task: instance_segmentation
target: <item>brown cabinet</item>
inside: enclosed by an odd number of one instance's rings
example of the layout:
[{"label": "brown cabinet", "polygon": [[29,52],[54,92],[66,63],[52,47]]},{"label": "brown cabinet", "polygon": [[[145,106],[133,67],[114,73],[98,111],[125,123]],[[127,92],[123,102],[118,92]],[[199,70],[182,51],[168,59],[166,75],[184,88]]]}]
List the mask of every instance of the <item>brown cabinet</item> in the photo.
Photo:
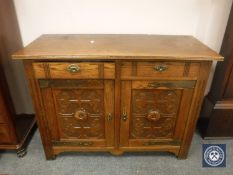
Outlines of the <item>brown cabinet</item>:
[{"label": "brown cabinet", "polygon": [[12,139],[10,135],[10,130],[9,132],[8,125],[6,124],[0,124],[0,143],[3,143],[1,144],[6,143],[11,143]]},{"label": "brown cabinet", "polygon": [[[23,88],[18,83],[17,79],[15,75],[15,71],[14,67],[17,67],[19,70],[21,65],[11,60],[11,54],[17,50],[23,47],[21,41],[19,29],[17,21],[16,16],[14,5],[12,0],[5,1],[0,1],[0,150],[16,150],[19,157],[23,157],[26,153],[26,149],[28,142],[29,142],[33,132],[32,132],[35,127],[35,115],[16,114],[16,112],[14,104],[21,103],[22,98],[25,94],[18,95],[19,89]],[[13,99],[17,99],[15,101],[16,103],[13,103]],[[22,63],[21,66],[22,69]]]},{"label": "brown cabinet", "polygon": [[33,97],[38,122],[47,159],[52,159],[56,155],[65,151],[108,151],[115,155],[121,154],[125,151],[168,151],[174,153],[180,158],[186,158],[191,141],[203,97],[205,87],[211,66],[212,60],[222,60],[221,56],[209,49],[194,38],[181,36],[131,35],[44,35],[24,49],[16,53],[13,57],[17,59],[23,59]]},{"label": "brown cabinet", "polygon": [[232,7],[229,18],[226,30],[221,49],[220,53],[225,57],[224,62],[219,62],[216,67],[216,69],[213,80],[212,86],[209,93],[205,99],[202,108],[201,116],[199,122],[199,127],[203,137],[206,139],[215,139],[217,138],[222,139],[229,138],[233,139],[233,7]]}]

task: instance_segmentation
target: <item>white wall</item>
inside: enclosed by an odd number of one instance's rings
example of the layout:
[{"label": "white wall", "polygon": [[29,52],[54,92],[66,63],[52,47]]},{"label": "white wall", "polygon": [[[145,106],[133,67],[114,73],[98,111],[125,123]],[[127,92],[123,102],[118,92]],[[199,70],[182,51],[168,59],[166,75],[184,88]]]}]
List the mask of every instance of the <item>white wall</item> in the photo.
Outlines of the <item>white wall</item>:
[{"label": "white wall", "polygon": [[42,34],[47,33],[117,33],[158,34],[171,34],[192,35],[196,37],[213,49],[218,52],[220,48],[228,18],[232,2],[232,0],[14,0],[15,4],[24,45],[26,45]]},{"label": "white wall", "polygon": [[232,1],[233,0],[15,0],[16,8],[24,44],[27,44],[43,33],[126,33],[159,34],[171,34],[194,35],[212,48],[218,51],[220,47],[228,16]]}]

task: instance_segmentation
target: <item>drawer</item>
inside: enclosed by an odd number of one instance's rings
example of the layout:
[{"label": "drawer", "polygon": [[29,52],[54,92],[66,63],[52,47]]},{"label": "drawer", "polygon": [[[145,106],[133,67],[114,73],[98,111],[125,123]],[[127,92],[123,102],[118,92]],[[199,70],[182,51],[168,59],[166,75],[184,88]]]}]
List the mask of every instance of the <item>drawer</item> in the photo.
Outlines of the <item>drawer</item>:
[{"label": "drawer", "polygon": [[33,63],[33,67],[35,76],[37,78],[42,78],[63,79],[99,79],[103,78],[108,79],[113,79],[115,76],[115,64],[113,63],[92,62],[63,62],[49,63],[45,63],[39,62],[41,63]]},{"label": "drawer", "polygon": [[133,77],[179,77],[196,77],[198,76],[200,64],[199,63],[195,63],[175,62],[123,62],[121,66],[121,76],[122,78]]},{"label": "drawer", "polygon": [[9,129],[7,125],[1,124],[0,125],[0,143],[10,143],[11,141],[11,139]]}]

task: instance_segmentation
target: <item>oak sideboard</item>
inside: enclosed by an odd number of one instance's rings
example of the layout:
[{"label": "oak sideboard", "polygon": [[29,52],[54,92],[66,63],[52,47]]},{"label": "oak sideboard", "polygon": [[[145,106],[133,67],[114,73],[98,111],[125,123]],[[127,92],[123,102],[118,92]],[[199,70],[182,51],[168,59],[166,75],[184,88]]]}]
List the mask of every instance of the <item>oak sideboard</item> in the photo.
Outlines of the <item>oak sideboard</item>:
[{"label": "oak sideboard", "polygon": [[139,35],[90,35],[54,34],[52,35],[43,35],[23,49],[14,54],[13,58],[23,60],[36,111],[36,116],[45,152],[47,159],[52,159],[61,152],[72,151],[107,151],[117,155],[130,151],[167,151],[173,153],[180,159],[186,158],[195,128],[203,98],[206,85],[213,60],[221,62],[224,58],[191,36]]}]

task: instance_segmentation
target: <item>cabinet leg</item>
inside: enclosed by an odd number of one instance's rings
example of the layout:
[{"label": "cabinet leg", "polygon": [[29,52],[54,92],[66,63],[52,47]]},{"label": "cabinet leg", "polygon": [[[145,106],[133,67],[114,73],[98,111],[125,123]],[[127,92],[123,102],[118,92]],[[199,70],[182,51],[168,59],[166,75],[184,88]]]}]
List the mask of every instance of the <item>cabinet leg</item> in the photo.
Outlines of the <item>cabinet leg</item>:
[{"label": "cabinet leg", "polygon": [[43,140],[43,136],[42,139],[42,140],[44,151],[45,156],[46,160],[54,160],[56,158],[56,154],[54,154],[54,152],[52,148],[53,147],[48,144],[45,144],[47,140]]},{"label": "cabinet leg", "polygon": [[176,158],[181,160],[184,159],[182,160],[187,159],[188,153],[188,149],[182,150],[184,149],[181,149],[176,156],[178,157]]},{"label": "cabinet leg", "polygon": [[27,149],[25,148],[21,148],[17,150],[17,157],[19,158],[23,158],[27,153]]},{"label": "cabinet leg", "polygon": [[47,157],[49,156],[46,156],[46,160],[55,160],[56,159],[56,155],[50,155],[52,156]]},{"label": "cabinet leg", "polygon": [[55,160],[56,159],[56,155],[55,155],[51,153],[49,154],[45,153],[46,160]]}]

